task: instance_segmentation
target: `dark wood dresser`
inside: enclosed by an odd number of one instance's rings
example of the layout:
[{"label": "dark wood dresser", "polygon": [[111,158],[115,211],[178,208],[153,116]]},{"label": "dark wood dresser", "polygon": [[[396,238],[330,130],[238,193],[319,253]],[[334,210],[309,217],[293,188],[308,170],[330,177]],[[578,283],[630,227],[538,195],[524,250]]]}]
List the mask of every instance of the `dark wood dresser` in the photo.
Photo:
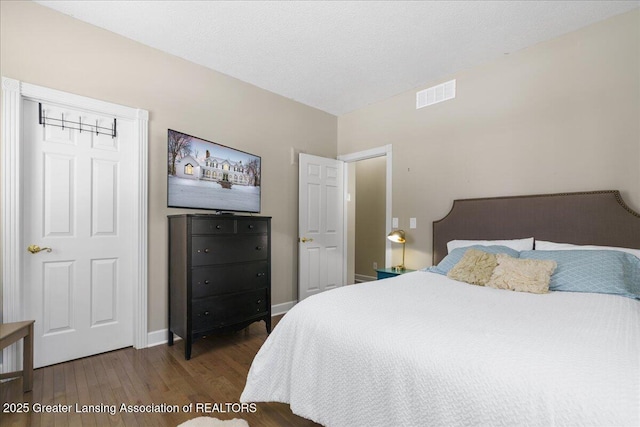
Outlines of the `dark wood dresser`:
[{"label": "dark wood dresser", "polygon": [[271,333],[271,290],[270,217],[223,215],[205,215],[186,214],[169,216],[169,277],[168,344],[173,346],[173,333],[185,340],[185,358],[190,360],[192,343],[196,339],[217,331],[244,328],[253,322],[265,320],[267,332]]}]

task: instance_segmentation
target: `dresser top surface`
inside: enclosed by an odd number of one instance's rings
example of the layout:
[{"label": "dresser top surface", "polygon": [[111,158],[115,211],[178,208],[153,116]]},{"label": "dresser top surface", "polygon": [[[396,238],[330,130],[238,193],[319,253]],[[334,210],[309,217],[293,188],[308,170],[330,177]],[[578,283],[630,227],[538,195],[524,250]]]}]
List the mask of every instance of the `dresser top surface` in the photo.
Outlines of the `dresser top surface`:
[{"label": "dresser top surface", "polygon": [[176,214],[172,215],[168,215],[167,218],[181,218],[188,217],[192,218],[213,219],[248,219],[252,218],[257,219],[271,219],[271,216],[253,215],[229,214]]}]

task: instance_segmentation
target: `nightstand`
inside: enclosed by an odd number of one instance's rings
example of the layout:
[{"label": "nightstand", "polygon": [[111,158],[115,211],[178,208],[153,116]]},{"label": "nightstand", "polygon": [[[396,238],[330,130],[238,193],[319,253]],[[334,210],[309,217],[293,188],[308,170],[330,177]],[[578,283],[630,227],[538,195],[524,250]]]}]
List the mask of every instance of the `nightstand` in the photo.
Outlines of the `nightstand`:
[{"label": "nightstand", "polygon": [[396,270],[392,268],[387,268],[385,269],[378,269],[376,270],[377,274],[377,280],[394,277],[403,274],[415,271],[410,269]]}]

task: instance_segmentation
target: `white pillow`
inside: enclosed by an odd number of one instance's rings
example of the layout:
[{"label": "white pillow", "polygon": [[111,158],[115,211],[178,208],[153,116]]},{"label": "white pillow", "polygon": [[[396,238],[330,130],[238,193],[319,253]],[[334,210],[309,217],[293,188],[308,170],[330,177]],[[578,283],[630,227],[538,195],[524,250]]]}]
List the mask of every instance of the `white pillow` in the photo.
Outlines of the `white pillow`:
[{"label": "white pillow", "polygon": [[529,238],[508,240],[452,240],[447,243],[447,247],[448,253],[451,253],[455,248],[466,247],[474,245],[491,246],[499,245],[508,247],[517,251],[532,250],[534,242],[534,237]]},{"label": "white pillow", "polygon": [[640,249],[636,249],[628,248],[605,246],[587,245],[579,245],[564,243],[558,243],[546,241],[536,240],[535,243],[535,249],[538,250],[615,250],[624,252],[629,253],[635,256],[640,259]]}]

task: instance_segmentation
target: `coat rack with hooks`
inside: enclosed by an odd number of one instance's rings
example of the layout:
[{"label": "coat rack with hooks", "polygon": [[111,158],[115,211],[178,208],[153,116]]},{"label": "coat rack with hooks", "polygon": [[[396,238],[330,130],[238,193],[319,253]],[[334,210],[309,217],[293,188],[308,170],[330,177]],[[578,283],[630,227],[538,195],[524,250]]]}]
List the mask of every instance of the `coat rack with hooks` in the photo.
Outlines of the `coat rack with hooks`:
[{"label": "coat rack with hooks", "polygon": [[65,120],[63,112],[60,119],[56,118],[46,117],[41,103],[39,103],[39,124],[43,125],[43,127],[48,125],[58,127],[65,129],[65,128],[78,130],[81,132],[93,132],[97,135],[101,134],[104,135],[108,135],[114,138],[116,137],[117,123],[115,118],[113,119],[113,123],[111,128],[98,125],[98,121],[97,119],[95,125],[86,123],[83,123],[81,117],[80,117],[78,122]]}]

